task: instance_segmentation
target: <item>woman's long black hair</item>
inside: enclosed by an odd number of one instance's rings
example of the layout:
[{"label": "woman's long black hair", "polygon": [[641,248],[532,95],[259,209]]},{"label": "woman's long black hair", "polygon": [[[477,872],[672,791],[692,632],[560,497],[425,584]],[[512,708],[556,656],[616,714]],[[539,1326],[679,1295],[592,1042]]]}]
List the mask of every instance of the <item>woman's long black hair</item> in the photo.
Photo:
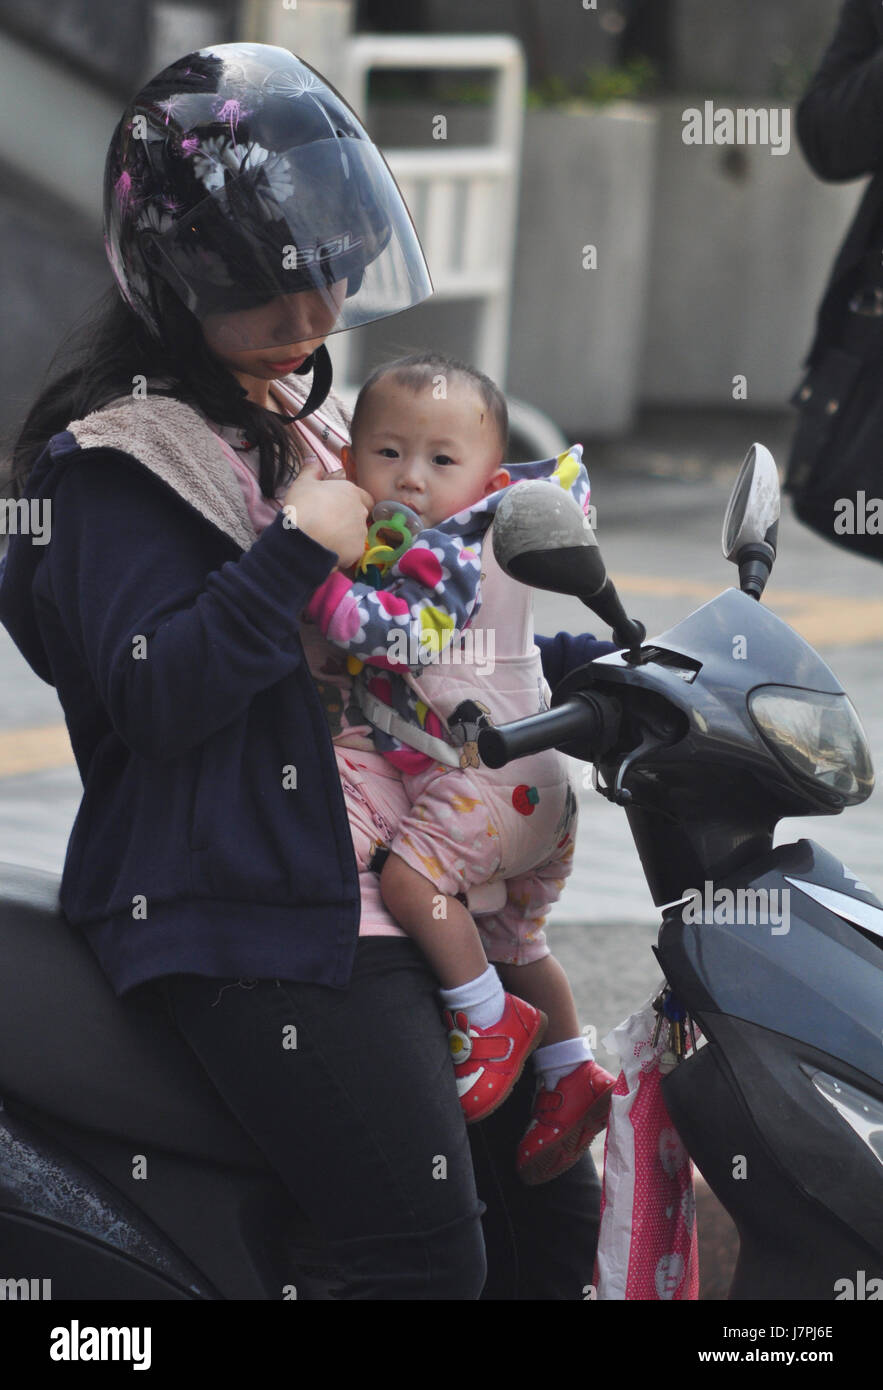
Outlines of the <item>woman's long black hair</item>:
[{"label": "woman's long black hair", "polygon": [[215,424],[236,426],[259,451],[259,478],[262,494],[270,499],[299,470],[300,460],[290,428],[291,415],[281,415],[252,403],[238,380],[208,349],[197,320],[169,289],[158,284],[163,327],[163,342],[155,340],[113,284],[64,339],[46,373],[51,378],[32,405],[12,447],[11,480],[6,491],[15,498],[21,497],[32,467],[51,436],[117,397],[133,394],[148,378],[162,378],[164,388],[149,387],[147,393],[169,395],[200,408]]}]

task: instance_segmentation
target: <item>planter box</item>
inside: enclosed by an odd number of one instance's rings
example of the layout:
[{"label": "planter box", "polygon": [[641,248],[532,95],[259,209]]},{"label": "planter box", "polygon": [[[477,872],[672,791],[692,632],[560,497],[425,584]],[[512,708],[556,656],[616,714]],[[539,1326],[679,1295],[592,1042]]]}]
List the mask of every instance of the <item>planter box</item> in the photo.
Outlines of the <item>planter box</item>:
[{"label": "planter box", "polygon": [[[579,107],[528,112],[526,116],[510,340],[508,390],[548,413],[570,437],[618,434],[630,428],[636,406],[646,303],[647,260],[650,237],[657,121],[655,110],[628,102],[601,108]],[[597,248],[597,268],[584,266],[584,246]]]},{"label": "planter box", "polygon": [[[749,407],[783,407],[796,383],[811,338],[816,308],[838,247],[862,191],[862,185],[824,185],[809,170],[796,143],[792,111],[790,151],[774,156],[768,146],[684,145],[682,138],[684,109],[703,106],[704,97],[685,97],[663,103],[643,377],[644,398],[656,403],[735,406],[733,376],[746,375]],[[781,104],[755,101],[755,107]],[[716,107],[731,105],[721,98]]]}]

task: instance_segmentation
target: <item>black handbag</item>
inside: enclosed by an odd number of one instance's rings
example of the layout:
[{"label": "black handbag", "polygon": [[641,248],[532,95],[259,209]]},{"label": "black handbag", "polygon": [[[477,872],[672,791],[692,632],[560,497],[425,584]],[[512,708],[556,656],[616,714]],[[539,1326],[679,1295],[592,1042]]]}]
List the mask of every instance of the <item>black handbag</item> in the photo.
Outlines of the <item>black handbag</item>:
[{"label": "black handbag", "polygon": [[862,287],[849,300],[836,346],[828,348],[804,378],[790,400],[800,413],[788,460],[785,489],[792,497],[795,513],[811,529],[829,541],[883,562],[883,274],[876,251],[871,264],[866,263]]}]

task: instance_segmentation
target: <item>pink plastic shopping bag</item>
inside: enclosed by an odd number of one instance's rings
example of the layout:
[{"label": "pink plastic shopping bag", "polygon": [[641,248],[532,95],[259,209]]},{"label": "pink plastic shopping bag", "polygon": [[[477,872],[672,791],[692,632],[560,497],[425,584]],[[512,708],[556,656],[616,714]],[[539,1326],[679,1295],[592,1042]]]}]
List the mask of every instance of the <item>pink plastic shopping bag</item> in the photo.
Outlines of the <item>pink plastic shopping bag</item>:
[{"label": "pink plastic shopping bag", "polygon": [[644,1007],[605,1037],[603,1045],[620,1056],[622,1068],[614,1089],[605,1143],[600,1235],[595,1276],[598,1300],[689,1300],[698,1298],[698,1261],[693,1183],[693,1165],[670,1120],[661,1093],[660,1059],[669,1046],[665,1026],[655,1046],[652,1039],[658,1018],[653,1006],[658,989]]}]

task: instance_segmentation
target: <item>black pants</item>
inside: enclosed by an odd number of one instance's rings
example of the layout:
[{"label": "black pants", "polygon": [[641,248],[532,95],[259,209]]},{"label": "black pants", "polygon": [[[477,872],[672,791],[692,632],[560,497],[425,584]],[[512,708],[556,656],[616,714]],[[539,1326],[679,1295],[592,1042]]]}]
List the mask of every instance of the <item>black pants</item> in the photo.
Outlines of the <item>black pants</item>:
[{"label": "black pants", "polygon": [[153,981],[177,1027],[226,1102],[322,1235],[330,1262],[342,1272],[341,1297],[356,1299],[523,1299],[580,1300],[592,1279],[599,1213],[599,1182],[590,1156],[552,1183],[529,1189],[516,1177],[513,1154],[529,1118],[534,1081],[529,1067],[507,1102],[483,1123],[465,1128],[432,975],[416,945],[400,938],[367,938],[360,941],[350,985],[343,991],[285,980],[235,981],[180,974]]}]

